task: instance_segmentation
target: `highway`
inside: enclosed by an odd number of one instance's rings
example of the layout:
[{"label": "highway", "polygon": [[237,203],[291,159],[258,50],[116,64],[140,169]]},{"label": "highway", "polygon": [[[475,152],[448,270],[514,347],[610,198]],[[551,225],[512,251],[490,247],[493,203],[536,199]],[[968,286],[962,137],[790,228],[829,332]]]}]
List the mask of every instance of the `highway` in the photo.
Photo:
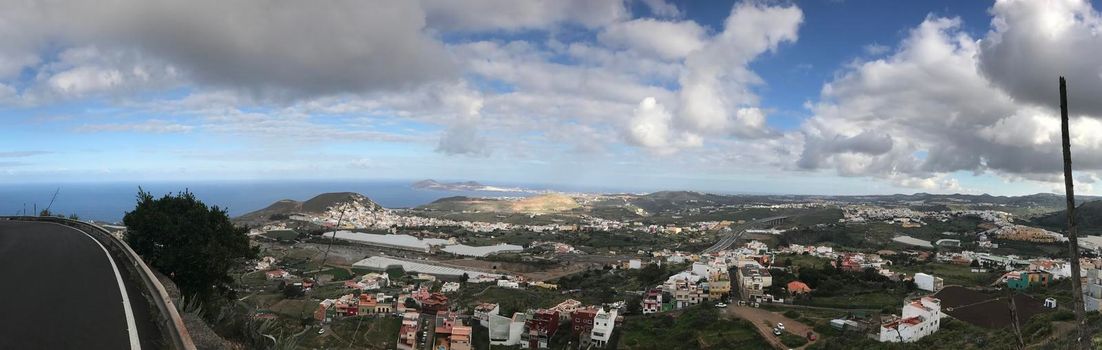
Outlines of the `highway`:
[{"label": "highway", "polygon": [[717,243],[702,251],[703,254],[715,253],[729,248],[740,239],[746,230],[762,224],[777,220],[783,220],[788,218],[788,216],[775,216],[752,221],[742,224],[737,227],[733,228],[731,233],[721,238]]},{"label": "highway", "polygon": [[67,226],[43,222],[0,221],[0,274],[5,280],[0,299],[0,349],[157,349],[162,347],[156,324],[152,321],[151,306],[141,294],[141,287],[131,281],[127,268],[112,258],[100,243],[81,231]]}]

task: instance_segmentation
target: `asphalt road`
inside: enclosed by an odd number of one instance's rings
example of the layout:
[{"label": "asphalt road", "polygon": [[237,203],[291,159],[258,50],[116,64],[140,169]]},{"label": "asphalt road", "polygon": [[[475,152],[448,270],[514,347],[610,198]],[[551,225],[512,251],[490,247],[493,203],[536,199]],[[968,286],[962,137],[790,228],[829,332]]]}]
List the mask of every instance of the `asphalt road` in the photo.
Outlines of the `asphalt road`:
[{"label": "asphalt road", "polygon": [[[0,220],[0,274],[5,282],[0,288],[0,349],[156,349],[159,342],[148,304],[141,294],[141,290],[127,279],[129,273],[123,264],[116,262],[117,272],[106,252],[95,240],[76,229],[51,223],[10,221]],[[132,320],[128,322],[119,281],[121,277],[127,291]],[[130,324],[135,328],[131,335]],[[135,338],[138,344],[131,344]]]},{"label": "asphalt road", "polygon": [[787,216],[776,216],[757,220],[742,224],[732,229],[733,232],[721,238],[718,242],[702,251],[702,253],[706,254],[718,252],[729,248],[740,239],[747,229],[751,228],[759,224],[768,222],[774,220],[787,218]]}]

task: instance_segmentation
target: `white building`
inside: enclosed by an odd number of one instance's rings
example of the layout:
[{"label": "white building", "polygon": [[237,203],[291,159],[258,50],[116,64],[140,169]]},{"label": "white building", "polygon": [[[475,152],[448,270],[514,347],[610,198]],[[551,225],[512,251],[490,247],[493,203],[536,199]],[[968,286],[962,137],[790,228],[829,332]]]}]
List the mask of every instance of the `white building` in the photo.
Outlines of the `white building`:
[{"label": "white building", "polygon": [[1102,311],[1102,270],[1092,268],[1086,272],[1087,283],[1083,285],[1084,301],[1084,307],[1087,312],[1096,311]]},{"label": "white building", "polygon": [[520,287],[518,283],[519,282],[507,280],[497,280],[497,286],[500,287],[519,289]]},{"label": "white building", "polygon": [[520,344],[527,316],[525,313],[516,312],[511,318],[495,315],[489,315],[489,336],[491,345],[498,345],[511,346]]},{"label": "white building", "polygon": [[913,342],[935,332],[939,329],[941,315],[940,310],[940,300],[932,297],[925,297],[906,303],[903,307],[901,316],[881,325],[879,336],[879,342]]},{"label": "white building", "polygon": [[602,307],[594,317],[591,333],[591,339],[596,347],[604,347],[608,342],[615,327],[616,318],[618,313],[617,309],[611,309],[607,311]]},{"label": "white building", "polygon": [[500,309],[499,304],[493,303],[483,303],[476,306],[473,311],[473,319],[480,321],[480,325],[484,327],[489,327],[489,320],[491,315],[499,315]]},{"label": "white building", "polygon": [[927,291],[936,292],[943,288],[943,279],[935,276],[923,273],[915,273],[914,276],[914,282],[919,289]]},{"label": "white building", "polygon": [[276,260],[274,257],[269,256],[265,256],[258,260],[256,264],[255,270],[260,271],[268,270],[275,264]]},{"label": "white building", "polygon": [[460,283],[456,282],[446,282],[442,285],[441,290],[441,292],[445,293],[454,292],[458,291],[460,287]]},{"label": "white building", "polygon": [[628,263],[628,268],[631,269],[641,269],[642,267],[642,263],[640,259],[630,259]]}]

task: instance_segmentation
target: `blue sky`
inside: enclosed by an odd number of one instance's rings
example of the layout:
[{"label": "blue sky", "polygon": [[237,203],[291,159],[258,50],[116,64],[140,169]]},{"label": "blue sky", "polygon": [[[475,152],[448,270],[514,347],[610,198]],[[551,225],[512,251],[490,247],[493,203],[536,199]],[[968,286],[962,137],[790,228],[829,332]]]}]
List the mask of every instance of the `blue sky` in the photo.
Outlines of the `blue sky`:
[{"label": "blue sky", "polygon": [[101,7],[78,3],[0,4],[0,35],[10,39],[0,45],[0,184],[141,181],[450,179],[648,190],[683,189],[727,192],[831,194],[938,192],[1017,194],[1058,191],[1061,187],[1054,77],[1067,74],[1071,83],[1078,189],[1092,194],[1102,159],[1102,105],[1102,63],[1090,58],[1102,51],[1100,3],[1081,0],[1021,1],[689,1],[636,0],[564,1],[363,1],[287,4],[256,0],[228,4],[204,0],[187,3],[124,1]]}]

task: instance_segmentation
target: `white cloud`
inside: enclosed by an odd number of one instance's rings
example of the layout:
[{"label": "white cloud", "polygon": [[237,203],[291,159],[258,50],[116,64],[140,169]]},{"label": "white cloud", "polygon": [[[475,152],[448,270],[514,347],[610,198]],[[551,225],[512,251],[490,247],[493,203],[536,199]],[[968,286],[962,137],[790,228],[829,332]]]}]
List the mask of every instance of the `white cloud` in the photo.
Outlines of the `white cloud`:
[{"label": "white cloud", "polygon": [[[1054,52],[1049,45],[1079,43],[1077,50],[1093,50],[1087,37],[1095,37],[1096,13],[1082,2],[1065,1],[1044,6],[1039,2],[998,1],[993,11],[992,31],[979,41],[960,30],[960,19],[930,17],[911,31],[895,51],[885,58],[855,63],[823,87],[820,101],[810,107],[814,115],[802,127],[803,148],[797,166],[804,169],[832,169],[843,176],[867,176],[886,180],[900,186],[949,190],[959,185],[944,182],[952,172],[993,173],[1004,178],[1046,182],[1060,180],[1061,163],[1058,112],[1055,108],[1056,72],[1035,73],[1048,63],[1040,52]],[[1077,171],[1090,173],[1102,167],[1102,121],[1074,112],[1071,121],[1073,155]],[[1074,62],[1055,61],[1054,65],[1079,69],[1082,92],[1093,90],[1090,70],[1102,67],[1102,62],[1085,60]],[[1077,17],[1057,26],[1053,20]],[[1072,50],[1061,55],[1085,56]],[[1049,38],[1033,42],[1022,38]],[[1018,68],[1008,69],[1007,62]]]},{"label": "white cloud", "polygon": [[547,29],[563,23],[575,23],[591,28],[596,28],[626,17],[628,13],[622,0],[563,0],[551,1],[529,0],[478,0],[462,1],[440,0],[421,0],[427,14],[427,22],[431,27],[445,30],[468,31],[512,31],[528,29]]},{"label": "white cloud", "polygon": [[1086,0],[1000,0],[990,9],[993,16],[991,30],[981,42],[981,48],[978,53],[980,67],[989,79],[1019,100],[1059,108],[1057,89],[1059,75],[1068,78],[1069,107],[1073,113],[1085,113],[1102,118],[1102,79],[1102,62],[1097,58],[1102,50],[1102,15]]},{"label": "white cloud", "polygon": [[634,50],[645,55],[652,55],[665,60],[682,59],[705,45],[706,30],[695,22],[689,21],[671,22],[644,18],[609,25],[598,36],[599,41],[609,46]]},{"label": "white cloud", "polygon": [[163,134],[164,133],[185,133],[193,130],[195,126],[181,124],[168,121],[153,119],[135,123],[85,124],[74,129],[78,132],[126,132],[149,133]]},{"label": "white cloud", "polygon": [[670,3],[664,0],[641,0],[653,14],[658,17],[678,17],[682,14],[675,4]]},{"label": "white cloud", "polygon": [[795,6],[781,7],[770,7],[752,3],[743,3],[735,5],[725,23],[724,31],[716,36],[702,49],[692,52],[685,61],[685,70],[680,78],[679,105],[676,125],[688,131],[704,134],[731,133],[743,137],[754,137],[766,134],[760,111],[744,110],[740,113],[740,109],[751,107],[758,102],[756,96],[749,87],[762,81],[746,66],[761,53],[774,50],[783,42],[794,42],[797,38],[797,30],[803,19],[802,11]]},{"label": "white cloud", "polygon": [[866,45],[862,48],[866,55],[878,56],[887,53],[891,51],[891,47],[875,43],[870,44]]},{"label": "white cloud", "polygon": [[[416,2],[360,1],[345,0],[320,3],[288,2],[275,6],[270,1],[256,0],[226,2],[211,0],[180,2],[161,0],[111,0],[103,2],[6,2],[0,6],[0,34],[14,43],[0,44],[0,79],[42,62],[50,48],[58,45],[95,46],[111,55],[115,50],[136,52],[143,58],[160,60],[174,66],[191,80],[206,86],[236,89],[251,95],[265,98],[298,99],[323,95],[405,88],[436,80],[454,78],[454,66],[442,44],[426,33],[424,12]],[[77,89],[110,86],[131,72],[129,68],[114,72],[85,67],[58,77],[60,88]]]}]

